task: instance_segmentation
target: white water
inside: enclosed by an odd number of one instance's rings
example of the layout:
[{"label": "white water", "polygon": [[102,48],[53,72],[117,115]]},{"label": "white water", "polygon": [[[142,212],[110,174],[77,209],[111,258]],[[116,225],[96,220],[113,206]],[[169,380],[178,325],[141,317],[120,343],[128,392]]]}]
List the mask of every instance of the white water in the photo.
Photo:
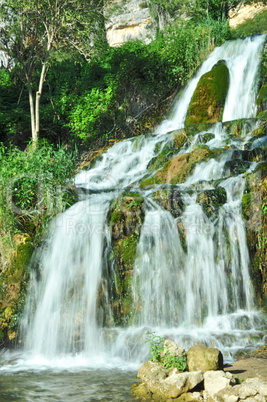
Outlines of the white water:
[{"label": "white water", "polygon": [[[39,268],[33,272],[22,326],[26,340],[24,355],[12,366],[28,368],[37,367],[85,366],[128,367],[131,362],[140,362],[148,352],[144,334],[147,329],[156,330],[158,334],[170,336],[186,347],[201,342],[221,348],[229,360],[233,351],[248,345],[252,335],[261,337],[256,328],[261,319],[253,304],[253,294],[249,273],[249,261],[244,224],[240,212],[240,206],[244,183],[242,175],[232,178],[225,177],[224,163],[231,157],[231,151],[226,152],[216,159],[200,163],[189,178],[176,190],[183,192],[185,210],[180,219],[186,230],[186,244],[183,250],[176,221],[169,212],[162,210],[150,197],[146,197],[147,211],[138,247],[133,276],[133,293],[136,310],[133,314],[133,325],[125,329],[119,328],[103,329],[97,316],[97,302],[100,288],[105,292],[102,273],[106,264],[105,251],[110,246],[110,232],[106,223],[107,210],[112,199],[117,198],[123,188],[137,183],[146,174],[148,164],[172,138],[167,132],[182,127],[190,100],[200,76],[211,69],[214,64],[221,59],[226,60],[231,75],[230,90],[223,119],[255,116],[255,95],[248,77],[255,83],[260,50],[264,41],[264,36],[227,43],[215,49],[185,90],[176,104],[172,119],[164,121],[157,129],[157,135],[132,139],[118,143],[107,151],[91,170],[80,172],[75,179],[76,186],[97,192],[77,204],[53,221],[46,250],[41,250],[37,257]],[[227,203],[220,207],[218,218],[208,218],[196,200],[196,193],[188,195],[187,190],[193,186],[208,189],[214,186],[210,181],[225,178],[221,185],[227,191]],[[212,148],[228,146],[243,148],[245,138],[240,140],[230,139],[220,123],[209,130],[215,134],[215,138],[206,144]],[[194,142],[182,151],[189,152],[195,147]],[[244,136],[249,139],[249,132]],[[241,68],[236,71],[237,64]]]},{"label": "white water", "polygon": [[196,75],[190,82],[175,105],[171,119],[165,121],[158,127],[157,132],[164,133],[181,128],[183,128],[186,115],[190,102],[192,96],[199,80],[202,75],[206,73],[220,60],[225,60],[230,73],[230,89],[227,96],[223,117],[223,121],[228,121],[243,118],[255,117],[256,113],[256,108],[255,103],[257,90],[256,79],[259,58],[264,39],[264,35],[252,38],[247,38],[244,40],[228,41],[220,47],[215,49],[205,62],[204,62]]}]

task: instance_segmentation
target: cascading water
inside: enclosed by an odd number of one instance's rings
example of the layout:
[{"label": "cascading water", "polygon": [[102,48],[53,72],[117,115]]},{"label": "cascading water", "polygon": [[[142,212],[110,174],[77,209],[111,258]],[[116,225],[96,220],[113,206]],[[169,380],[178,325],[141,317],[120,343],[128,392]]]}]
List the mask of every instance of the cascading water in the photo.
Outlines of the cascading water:
[{"label": "cascading water", "polygon": [[[249,272],[249,261],[245,229],[240,210],[245,180],[242,174],[230,178],[227,165],[234,153],[229,148],[242,149],[250,137],[251,129],[244,130],[243,139],[230,138],[221,122],[208,129],[215,136],[205,144],[211,149],[228,147],[216,158],[197,164],[190,177],[175,189],[182,199],[183,211],[177,219],[157,204],[153,198],[154,189],[140,190],[138,183],[147,173],[148,164],[173,138],[169,131],[183,127],[187,109],[199,78],[221,59],[225,60],[230,72],[230,87],[224,111],[223,121],[246,117],[255,117],[255,85],[264,35],[226,43],[212,52],[176,103],[172,118],[163,122],[154,135],[126,140],[116,144],[106,152],[93,169],[80,172],[75,179],[76,186],[89,192],[83,199],[53,221],[51,225],[47,248],[36,253],[35,258],[38,262],[38,268],[33,271],[22,327],[25,341],[23,362],[30,361],[29,368],[41,361],[54,366],[65,355],[64,365],[72,366],[78,354],[85,359],[80,365],[119,365],[123,361],[141,362],[147,352],[147,346],[143,343],[145,330],[155,330],[158,334],[170,336],[185,347],[201,342],[220,347],[230,361],[232,351],[247,345],[252,334],[261,334],[255,329],[257,322],[261,319],[253,304],[253,293]],[[146,213],[137,250],[132,283],[133,303],[136,309],[132,313],[132,324],[126,328],[102,328],[96,313],[100,287],[109,309],[109,295],[104,284],[103,272],[108,257],[105,250],[111,246],[111,235],[107,216],[110,204],[129,185],[144,196]],[[217,216],[207,215],[196,198],[200,191],[214,190],[214,180],[219,180],[227,201],[219,207]],[[186,144],[179,153],[191,152],[201,141],[202,133],[197,133],[190,144]],[[184,227],[184,239],[178,229],[179,223]],[[72,356],[71,364],[66,356]]]}]

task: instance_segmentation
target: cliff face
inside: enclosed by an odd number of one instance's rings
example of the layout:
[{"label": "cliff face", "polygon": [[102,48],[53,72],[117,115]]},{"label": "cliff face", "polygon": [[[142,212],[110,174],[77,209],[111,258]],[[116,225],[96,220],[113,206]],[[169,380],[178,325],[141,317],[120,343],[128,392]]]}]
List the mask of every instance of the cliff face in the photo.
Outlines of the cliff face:
[{"label": "cliff face", "polygon": [[128,4],[122,4],[125,2],[119,0],[108,5],[105,11],[105,15],[107,19],[105,25],[107,38],[109,45],[114,47],[119,46],[131,40],[141,40],[145,43],[148,43],[155,38],[156,27],[151,16],[146,2],[142,0],[131,0],[126,3]]}]

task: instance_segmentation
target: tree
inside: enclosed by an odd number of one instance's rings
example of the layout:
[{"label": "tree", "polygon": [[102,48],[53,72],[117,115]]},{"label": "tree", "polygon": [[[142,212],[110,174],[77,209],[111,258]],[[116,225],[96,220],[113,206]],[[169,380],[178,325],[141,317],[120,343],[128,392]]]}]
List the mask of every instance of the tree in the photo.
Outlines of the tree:
[{"label": "tree", "polygon": [[[97,22],[102,15],[103,0],[0,0],[0,48],[5,51],[14,61],[16,68],[20,71],[20,75],[28,89],[31,121],[32,141],[36,145],[39,136],[40,126],[40,101],[47,72],[50,66],[51,58],[54,52],[58,52],[61,48],[73,47],[79,51],[85,58],[89,58],[92,50],[92,35],[97,26]],[[37,81],[37,87],[34,92],[34,87]]]}]

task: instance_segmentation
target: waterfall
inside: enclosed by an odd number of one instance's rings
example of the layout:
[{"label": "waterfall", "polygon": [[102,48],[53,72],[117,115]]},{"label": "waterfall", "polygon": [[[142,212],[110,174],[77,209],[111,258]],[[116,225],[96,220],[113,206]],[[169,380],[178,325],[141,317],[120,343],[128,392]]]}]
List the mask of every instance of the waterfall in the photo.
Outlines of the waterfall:
[{"label": "waterfall", "polygon": [[[179,218],[174,218],[171,213],[161,208],[153,198],[153,191],[141,190],[137,185],[147,173],[148,165],[172,139],[169,131],[183,127],[187,109],[199,78],[221,59],[225,60],[230,72],[230,87],[223,117],[223,121],[255,116],[255,85],[264,36],[228,42],[213,51],[178,99],[173,109],[172,117],[162,123],[153,135],[129,139],[114,145],[96,163],[92,169],[82,171],[74,178],[77,188],[88,190],[81,200],[51,223],[47,244],[35,254],[30,285],[22,325],[25,342],[25,352],[51,359],[68,354],[82,353],[93,356],[101,353],[134,361],[144,357],[143,333],[148,329],[169,335],[185,346],[201,341],[221,347],[230,357],[232,348],[246,344],[254,329],[259,316],[253,304],[253,293],[249,271],[249,261],[245,228],[241,214],[241,202],[245,181],[242,174],[232,177],[227,176],[226,164],[232,157],[231,147],[242,149],[244,145],[229,137],[222,124],[218,123],[208,130],[215,135],[206,145],[211,149],[224,147],[227,140],[228,149],[215,159],[199,163],[186,181],[176,187],[182,198],[184,209]],[[104,268],[108,263],[107,248],[111,247],[111,235],[107,215],[111,202],[130,186],[144,196],[146,211],[134,266],[132,289],[135,309],[131,326],[127,328],[111,328],[108,337],[97,316],[97,306],[100,290],[107,292],[106,287],[102,285]],[[214,189],[214,182],[218,179],[228,201],[219,207],[217,216],[209,217],[197,200],[197,194],[201,191]],[[201,133],[195,136],[193,142],[185,147],[181,152],[190,152],[197,144]],[[178,223],[184,225],[185,239],[181,238]],[[244,133],[244,140],[249,140],[250,130]],[[109,295],[105,293],[107,304]],[[134,346],[135,341],[141,348]]]}]

